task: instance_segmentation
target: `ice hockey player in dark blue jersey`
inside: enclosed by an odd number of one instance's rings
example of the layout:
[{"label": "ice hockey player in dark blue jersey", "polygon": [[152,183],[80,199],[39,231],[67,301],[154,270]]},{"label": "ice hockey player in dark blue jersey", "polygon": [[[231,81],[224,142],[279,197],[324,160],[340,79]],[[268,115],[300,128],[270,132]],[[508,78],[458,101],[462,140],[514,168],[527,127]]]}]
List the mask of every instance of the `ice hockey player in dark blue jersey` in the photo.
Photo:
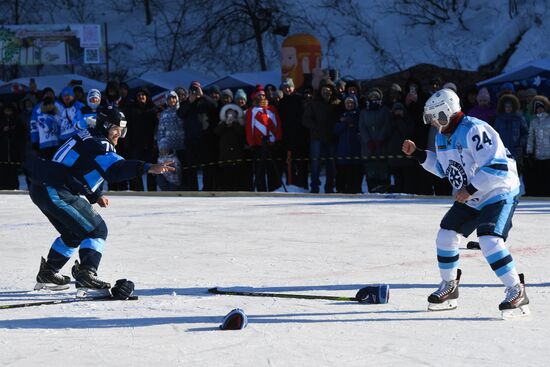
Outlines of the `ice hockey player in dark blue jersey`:
[{"label": "ice hockey player in dark blue jersey", "polygon": [[101,217],[93,208],[91,204],[97,203],[100,207],[108,207],[109,199],[101,193],[103,181],[114,182],[140,177],[143,173],[160,174],[174,170],[171,162],[160,164],[152,164],[136,160],[125,160],[114,151],[118,140],[126,135],[126,121],[123,114],[114,106],[98,110],[95,128],[86,129],[73,136],[58,149],[51,161],[35,157],[29,158],[25,163],[25,169],[30,179],[29,193],[32,200],[46,216],[60,234],[53,243],[46,260],[43,258],[36,278],[37,282],[35,289],[45,288],[54,290],[67,289],[70,278],[58,272],[78,249],[81,264],[75,265],[72,272],[77,288],[110,289],[110,284],[98,278],[97,273],[107,236],[107,226]]}]

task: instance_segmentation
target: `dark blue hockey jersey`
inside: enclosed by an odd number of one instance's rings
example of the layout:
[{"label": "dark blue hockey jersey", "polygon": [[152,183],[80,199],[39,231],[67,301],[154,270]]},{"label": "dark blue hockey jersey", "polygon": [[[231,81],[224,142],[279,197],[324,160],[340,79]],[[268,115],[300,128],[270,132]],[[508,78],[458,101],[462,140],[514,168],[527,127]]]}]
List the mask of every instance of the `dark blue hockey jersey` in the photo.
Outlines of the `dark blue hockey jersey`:
[{"label": "dark blue hockey jersey", "polygon": [[94,129],[90,129],[81,131],[72,137],[59,148],[50,162],[37,157],[30,158],[25,164],[25,168],[33,184],[43,185],[66,188],[75,195],[85,195],[91,203],[95,203],[102,193],[103,181],[114,182],[125,181],[142,175],[147,169],[145,162],[136,160],[126,160],[117,154],[114,147],[109,140]]}]

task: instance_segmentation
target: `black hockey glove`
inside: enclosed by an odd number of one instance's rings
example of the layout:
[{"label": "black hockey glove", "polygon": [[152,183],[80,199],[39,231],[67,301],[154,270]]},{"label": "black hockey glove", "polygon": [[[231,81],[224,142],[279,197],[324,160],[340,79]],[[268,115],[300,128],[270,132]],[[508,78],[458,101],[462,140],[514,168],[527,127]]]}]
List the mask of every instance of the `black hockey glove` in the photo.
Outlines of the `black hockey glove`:
[{"label": "black hockey glove", "polygon": [[134,284],[132,281],[125,279],[119,279],[111,289],[111,292],[114,298],[121,300],[127,300],[132,296],[134,289]]}]

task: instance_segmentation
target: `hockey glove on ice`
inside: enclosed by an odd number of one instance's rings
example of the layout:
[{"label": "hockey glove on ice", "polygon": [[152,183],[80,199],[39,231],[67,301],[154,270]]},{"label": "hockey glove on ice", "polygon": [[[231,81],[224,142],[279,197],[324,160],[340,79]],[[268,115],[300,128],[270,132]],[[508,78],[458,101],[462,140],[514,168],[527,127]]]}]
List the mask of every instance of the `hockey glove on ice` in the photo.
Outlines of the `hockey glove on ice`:
[{"label": "hockey glove on ice", "polygon": [[134,284],[132,281],[125,279],[121,279],[117,280],[115,285],[111,288],[111,292],[114,298],[121,300],[125,300],[129,299],[132,295],[134,290]]}]

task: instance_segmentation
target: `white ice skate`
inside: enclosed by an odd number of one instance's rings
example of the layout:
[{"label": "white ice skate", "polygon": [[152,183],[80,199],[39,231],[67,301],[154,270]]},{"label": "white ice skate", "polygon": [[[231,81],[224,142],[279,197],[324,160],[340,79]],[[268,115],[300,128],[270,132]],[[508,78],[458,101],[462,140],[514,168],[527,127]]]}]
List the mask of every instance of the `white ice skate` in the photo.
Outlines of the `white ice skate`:
[{"label": "white ice skate", "polygon": [[505,293],[506,295],[504,301],[500,303],[499,308],[503,319],[512,319],[526,316],[530,315],[530,310],[528,306],[529,302],[525,289],[524,280],[524,275],[519,273],[520,282],[514,286],[506,288]]},{"label": "white ice skate", "polygon": [[428,297],[428,303],[429,301],[428,310],[431,311],[439,311],[452,310],[457,308],[458,304],[457,300],[459,296],[459,282],[461,274],[461,270],[459,268],[457,271],[457,279],[450,281],[442,281],[439,288]]}]

